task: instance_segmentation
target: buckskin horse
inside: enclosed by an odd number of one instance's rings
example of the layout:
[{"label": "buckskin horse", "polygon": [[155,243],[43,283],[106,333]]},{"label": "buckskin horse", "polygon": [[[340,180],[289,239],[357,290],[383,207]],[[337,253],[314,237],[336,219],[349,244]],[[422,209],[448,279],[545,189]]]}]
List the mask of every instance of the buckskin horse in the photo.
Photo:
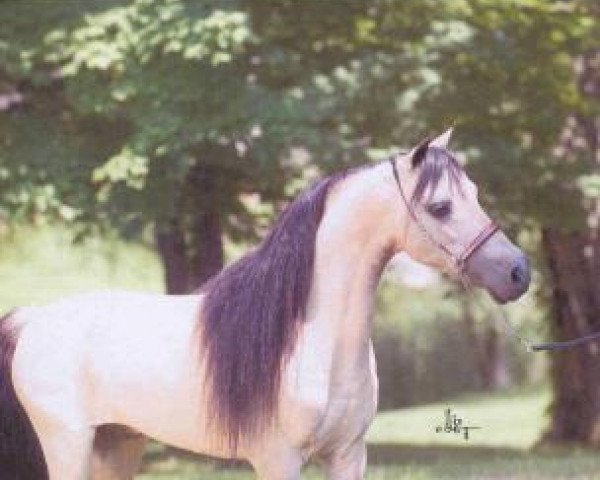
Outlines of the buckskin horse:
[{"label": "buckskin horse", "polygon": [[117,292],[84,294],[45,306],[18,308],[2,319],[0,337],[0,467],[3,479],[33,480],[126,479],[135,474],[147,437],[187,450],[219,457],[247,459],[262,480],[298,480],[302,466],[309,458],[322,462],[330,480],[363,479],[366,463],[365,434],[376,412],[378,383],[371,337],[374,293],[385,265],[394,254],[404,251],[414,259],[487,290],[499,303],[514,300],[527,290],[530,274],[526,257],[498,228],[478,204],[477,189],[447,147],[450,130],[431,141],[424,141],[406,154],[325,178],[306,191],[287,207],[259,246],[209,281],[195,294],[176,296]]}]

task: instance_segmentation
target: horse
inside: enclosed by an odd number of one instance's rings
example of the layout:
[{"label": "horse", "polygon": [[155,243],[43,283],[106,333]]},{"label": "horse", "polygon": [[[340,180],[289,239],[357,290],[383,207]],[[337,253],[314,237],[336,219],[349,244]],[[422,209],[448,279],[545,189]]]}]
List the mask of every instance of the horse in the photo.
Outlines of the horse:
[{"label": "horse", "polygon": [[288,205],[258,247],[222,271],[192,294],[176,296],[112,291],[82,294],[47,305],[18,308],[4,317],[0,325],[0,477],[9,479],[34,480],[126,479],[135,476],[147,437],[198,454],[247,460],[262,480],[299,480],[302,466],[310,459],[323,464],[328,480],[361,480],[366,468],[365,434],[377,410],[378,382],[372,342],[373,298],[385,264],[399,252],[489,292],[499,303],[514,300],[527,291],[530,275],[527,258],[490,219],[478,202],[477,188],[447,146],[450,130],[384,162],[372,163],[324,178]]}]

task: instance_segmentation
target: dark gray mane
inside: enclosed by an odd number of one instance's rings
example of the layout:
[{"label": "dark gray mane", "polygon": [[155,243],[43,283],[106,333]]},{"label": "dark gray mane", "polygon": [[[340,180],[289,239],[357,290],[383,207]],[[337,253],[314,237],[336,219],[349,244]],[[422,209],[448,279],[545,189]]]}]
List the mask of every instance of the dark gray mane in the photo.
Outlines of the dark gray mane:
[{"label": "dark gray mane", "polygon": [[264,240],[256,249],[228,267],[201,288],[205,294],[199,326],[201,352],[206,355],[210,410],[214,427],[224,432],[229,449],[235,451],[241,438],[247,438],[258,433],[269,425],[276,410],[283,364],[292,351],[300,325],[305,319],[306,307],[313,274],[316,235],[324,210],[328,191],[347,173],[342,173],[324,179],[302,194],[284,210]]}]

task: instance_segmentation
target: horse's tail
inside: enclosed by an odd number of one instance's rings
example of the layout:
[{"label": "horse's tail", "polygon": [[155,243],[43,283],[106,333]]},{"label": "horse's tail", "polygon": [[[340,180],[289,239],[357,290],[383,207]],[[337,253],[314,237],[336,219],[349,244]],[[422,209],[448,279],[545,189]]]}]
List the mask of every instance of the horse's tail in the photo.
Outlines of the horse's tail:
[{"label": "horse's tail", "polygon": [[39,440],[27,415],[17,397],[12,379],[12,365],[19,334],[20,328],[12,323],[12,314],[10,313],[0,318],[0,478],[8,480],[46,480],[48,476],[46,465]]}]

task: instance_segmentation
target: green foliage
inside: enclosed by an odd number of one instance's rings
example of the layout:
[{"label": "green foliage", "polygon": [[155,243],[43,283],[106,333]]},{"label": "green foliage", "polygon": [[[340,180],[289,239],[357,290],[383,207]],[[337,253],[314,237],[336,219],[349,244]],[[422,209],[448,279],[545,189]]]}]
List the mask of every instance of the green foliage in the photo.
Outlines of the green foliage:
[{"label": "green foliage", "polygon": [[[429,48],[431,52],[429,66],[438,75],[415,104],[428,125],[439,128],[450,123],[457,124],[458,144],[467,148],[475,175],[484,185],[485,198],[513,224],[536,223],[574,227],[582,223],[581,199],[577,187],[577,179],[594,168],[590,150],[581,152],[578,156],[556,155],[555,148],[569,116],[586,115],[599,109],[598,99],[584,98],[580,92],[574,70],[575,59],[595,44],[600,35],[591,3],[536,0],[524,2],[492,2],[485,0],[473,0],[466,2],[454,2],[446,21],[434,29]],[[456,26],[465,34],[456,41]]]},{"label": "green foliage", "polygon": [[600,198],[600,174],[596,173],[592,173],[580,176],[578,180],[578,184],[584,196],[592,199],[596,199]]},{"label": "green foliage", "polygon": [[[9,136],[0,148],[4,184],[2,206],[7,216],[16,219],[33,214],[52,214],[47,207],[40,211],[37,189],[51,186],[54,211],[67,204],[79,221],[114,225],[139,231],[149,222],[162,223],[209,206],[221,210],[227,228],[247,234],[251,213],[239,199],[241,193],[259,192],[271,201],[283,197],[287,180],[299,174],[302,167],[285,161],[291,146],[316,144],[312,139],[319,134],[310,126],[310,112],[290,86],[275,88],[261,84],[255,72],[261,62],[261,40],[252,33],[248,14],[234,1],[197,2],[169,0],[154,2],[142,0],[129,3],[108,3],[102,9],[96,1],[75,9],[75,13],[61,17],[65,4],[57,2],[43,11],[3,4],[6,13],[21,14],[22,20],[5,34],[6,71],[13,74],[15,82],[42,78],[41,87],[27,91],[27,103],[2,119]],[[209,171],[213,186],[210,198],[198,201],[198,194],[184,187],[197,166]],[[41,21],[41,32],[32,27]]]},{"label": "green foliage", "polygon": [[0,37],[1,87],[7,91],[24,84],[25,105],[12,110],[0,120],[6,138],[0,146],[1,205],[8,217],[22,218],[33,213],[57,213],[66,204],[79,220],[140,228],[150,222],[161,223],[205,207],[184,186],[194,165],[206,166],[215,188],[209,201],[220,209],[229,233],[247,236],[253,218],[238,195],[258,191],[267,202],[286,197],[286,184],[300,176],[305,163],[289,160],[292,147],[306,148],[325,172],[363,157],[365,148],[409,144],[422,134],[458,124],[458,146],[465,147],[488,202],[512,224],[552,223],[569,217],[576,225],[580,188],[590,195],[591,157],[563,158],[552,153],[568,115],[597,113],[598,105],[581,96],[572,70],[575,57],[594,45],[599,32],[592,3],[542,0],[500,2],[475,0],[457,2],[349,1],[338,2],[266,0],[262,2],[157,0],[86,2],[55,2],[41,10],[29,2],[4,2],[0,8],[8,22]]}]

